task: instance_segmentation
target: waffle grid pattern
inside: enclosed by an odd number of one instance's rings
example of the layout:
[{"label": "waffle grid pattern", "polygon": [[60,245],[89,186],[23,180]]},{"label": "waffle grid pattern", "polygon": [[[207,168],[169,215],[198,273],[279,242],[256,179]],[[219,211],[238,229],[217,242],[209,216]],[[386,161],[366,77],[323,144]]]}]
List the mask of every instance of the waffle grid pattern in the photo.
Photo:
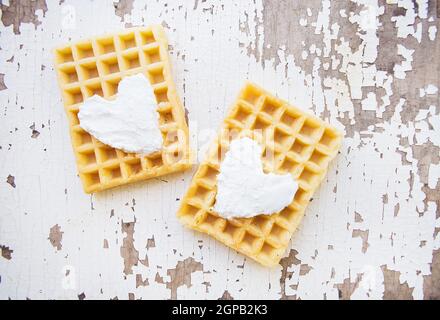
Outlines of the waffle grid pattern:
[{"label": "waffle grid pattern", "polygon": [[[342,140],[342,134],[321,120],[302,111],[279,99],[252,83],[246,83],[239,96],[225,119],[218,135],[204,160],[195,174],[177,215],[182,223],[193,229],[209,234],[230,247],[254,259],[265,266],[273,266],[278,264],[288,245],[291,237],[301,220],[311,198],[326,174],[329,161],[336,156]],[[280,212],[272,215],[260,215],[252,218],[224,219],[212,210],[216,194],[216,177],[219,172],[220,163],[228,149],[231,140],[242,136],[248,136],[258,141],[263,148],[262,159],[265,172],[291,173],[299,183],[299,188],[291,204]]]},{"label": "waffle grid pattern", "polygon": [[[60,47],[54,50],[56,70],[69,123],[72,143],[77,162],[78,171],[86,193],[95,192],[125,184],[187,169],[191,166],[188,138],[188,130],[182,105],[178,97],[172,77],[168,51],[168,43],[163,29],[159,24],[148,27],[126,29],[123,32],[101,36]],[[128,153],[105,145],[83,130],[79,125],[78,117],[79,105],[87,98],[97,94],[107,99],[114,99],[118,85],[123,77],[141,72],[150,80],[158,103],[159,123],[164,141],[162,150],[146,157]]]}]

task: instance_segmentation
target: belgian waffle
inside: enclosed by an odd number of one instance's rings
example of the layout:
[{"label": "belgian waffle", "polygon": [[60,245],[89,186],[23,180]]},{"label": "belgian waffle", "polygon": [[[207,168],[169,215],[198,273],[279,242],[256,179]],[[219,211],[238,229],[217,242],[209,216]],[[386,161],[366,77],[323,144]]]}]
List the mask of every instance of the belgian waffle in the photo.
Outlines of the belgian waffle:
[{"label": "belgian waffle", "polygon": [[[172,77],[167,40],[163,29],[159,24],[148,27],[130,28],[118,33],[100,36],[59,47],[54,50],[56,70],[65,108],[68,118],[73,149],[75,154],[79,173],[85,192],[91,193],[137,181],[160,176],[173,172],[184,170],[191,166],[187,124],[183,107],[178,97]],[[114,98],[120,81],[126,76],[142,72],[151,82],[158,103],[159,123],[164,142],[162,151],[143,157],[110,147],[97,140],[80,127],[78,117],[79,105],[87,98],[96,94],[108,99]]]},{"label": "belgian waffle", "polygon": [[[336,156],[342,140],[342,135],[338,130],[319,119],[281,100],[254,84],[246,83],[221,126],[220,132],[194,176],[177,214],[179,219],[184,225],[212,236],[228,246],[254,259],[265,266],[273,266],[277,264],[288,246],[291,237],[301,220],[305,210],[313,194],[319,186],[326,174],[329,161]],[[265,172],[283,173],[291,173],[298,182],[299,187],[291,204],[279,212],[271,215],[261,215],[251,218],[237,218],[226,220],[213,211],[216,193],[216,177],[219,172],[220,164],[231,140],[240,136],[249,136],[258,141],[263,149],[262,159]]]}]

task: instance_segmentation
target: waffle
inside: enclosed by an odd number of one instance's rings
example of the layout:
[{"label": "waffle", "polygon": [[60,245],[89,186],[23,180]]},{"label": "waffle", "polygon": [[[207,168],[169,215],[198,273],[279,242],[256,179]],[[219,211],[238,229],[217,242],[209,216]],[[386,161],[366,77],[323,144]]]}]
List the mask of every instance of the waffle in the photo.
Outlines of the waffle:
[{"label": "waffle", "polygon": [[[325,176],[329,161],[336,155],[341,144],[342,134],[321,120],[279,99],[252,83],[246,83],[224,121],[219,133],[208,152],[206,159],[202,162],[194,176],[177,214],[180,221],[188,227],[208,234],[230,247],[266,266],[273,266],[277,264],[287,248],[291,237],[301,220],[305,210],[313,194]],[[291,204],[279,212],[272,215],[261,215],[251,218],[237,218],[226,220],[213,211],[216,193],[216,177],[219,172],[220,164],[231,140],[243,136],[248,136],[258,141],[263,150],[262,157],[264,171],[282,174],[290,173],[297,179],[299,187]]]},{"label": "waffle", "polygon": [[[167,40],[163,29],[159,24],[148,27],[130,28],[118,33],[100,36],[59,47],[54,50],[55,66],[66,112],[68,117],[72,143],[76,159],[79,175],[86,193],[91,193],[133,182],[151,178],[186,169],[191,166],[187,124],[185,120],[185,112],[179,99],[172,79]],[[92,95],[97,94],[107,99],[114,99],[120,80],[126,76],[142,72],[151,82],[158,103],[159,123],[164,143],[161,151],[143,157],[110,147],[102,143],[86,132],[80,127],[78,118],[79,104]]]}]

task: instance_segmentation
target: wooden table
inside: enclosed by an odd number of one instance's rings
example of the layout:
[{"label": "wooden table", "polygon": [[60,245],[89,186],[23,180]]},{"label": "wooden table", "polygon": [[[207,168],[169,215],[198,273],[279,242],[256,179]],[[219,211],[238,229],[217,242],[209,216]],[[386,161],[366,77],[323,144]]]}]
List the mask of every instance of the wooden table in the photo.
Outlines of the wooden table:
[{"label": "wooden table", "polygon": [[[439,44],[437,30],[439,26],[440,2],[434,0],[406,1],[269,1],[122,1],[113,4],[109,1],[10,1],[2,1],[0,31],[0,298],[137,299],[219,299],[323,299],[440,298],[440,167]],[[160,23],[167,29],[175,77],[179,93],[189,113],[193,145],[202,152],[246,78],[254,81],[283,98],[326,119],[345,132],[344,145],[321,188],[315,196],[280,265],[272,269],[262,267],[207,236],[184,229],[174,216],[194,170],[124,187],[90,196],[83,193],[76,169],[50,51],[55,45],[84,37],[149,23]]]}]

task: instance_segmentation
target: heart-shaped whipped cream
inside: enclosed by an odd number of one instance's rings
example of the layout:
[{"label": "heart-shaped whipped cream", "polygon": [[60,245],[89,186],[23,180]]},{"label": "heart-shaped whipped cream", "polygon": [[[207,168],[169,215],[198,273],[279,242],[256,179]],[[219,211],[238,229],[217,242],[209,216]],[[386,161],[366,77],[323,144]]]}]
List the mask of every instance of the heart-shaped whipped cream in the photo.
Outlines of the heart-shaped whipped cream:
[{"label": "heart-shaped whipped cream", "polygon": [[280,211],[291,203],[298,188],[298,184],[290,174],[279,175],[272,173],[266,174],[264,173],[261,159],[262,149],[258,143],[250,138],[245,137],[231,142],[229,151],[226,153],[225,158],[220,167],[220,172],[217,177],[217,191],[216,200],[213,210],[226,219],[238,217],[250,217],[262,214],[272,214]]},{"label": "heart-shaped whipped cream", "polygon": [[138,74],[131,76],[127,76],[120,81],[117,94],[114,100],[107,100],[97,95],[92,96],[84,101],[79,110],[78,117],[82,128],[103,143],[112,147],[131,153],[148,154],[158,151],[162,148],[163,139],[159,126],[159,115],[157,111],[157,104],[153,89],[148,80],[143,74]]}]

